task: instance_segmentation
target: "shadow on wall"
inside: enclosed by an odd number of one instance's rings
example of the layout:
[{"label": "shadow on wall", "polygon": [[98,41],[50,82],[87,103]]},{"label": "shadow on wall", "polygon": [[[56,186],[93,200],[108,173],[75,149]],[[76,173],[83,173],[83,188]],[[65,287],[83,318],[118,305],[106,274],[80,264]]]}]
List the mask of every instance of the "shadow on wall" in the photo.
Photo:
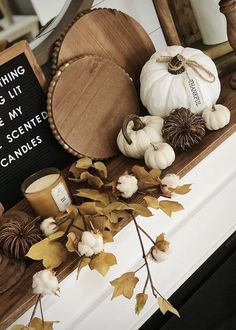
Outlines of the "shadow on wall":
[{"label": "shadow on wall", "polygon": [[10,6],[13,13],[13,14],[20,15],[35,15],[35,11],[31,3],[31,1],[27,0],[8,0],[9,6]]}]

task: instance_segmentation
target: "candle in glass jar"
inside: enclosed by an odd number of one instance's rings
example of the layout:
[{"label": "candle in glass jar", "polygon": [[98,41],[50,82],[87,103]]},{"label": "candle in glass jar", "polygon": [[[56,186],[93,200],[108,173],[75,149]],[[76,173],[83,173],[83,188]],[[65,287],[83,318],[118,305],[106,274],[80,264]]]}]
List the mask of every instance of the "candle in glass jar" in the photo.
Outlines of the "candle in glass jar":
[{"label": "candle in glass jar", "polygon": [[71,204],[71,200],[68,188],[64,179],[61,174],[59,170],[54,168],[49,168],[40,171],[34,174],[24,181],[22,185],[22,190],[25,196],[35,213],[40,216],[46,218],[46,217],[55,216],[60,212],[65,211],[66,207]]}]

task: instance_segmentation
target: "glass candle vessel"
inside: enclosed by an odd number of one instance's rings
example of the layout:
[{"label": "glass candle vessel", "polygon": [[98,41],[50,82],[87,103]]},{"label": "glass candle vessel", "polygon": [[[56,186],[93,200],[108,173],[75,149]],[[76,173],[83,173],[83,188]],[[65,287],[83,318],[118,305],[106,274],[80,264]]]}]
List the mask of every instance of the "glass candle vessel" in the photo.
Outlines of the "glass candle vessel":
[{"label": "glass candle vessel", "polygon": [[37,172],[33,174],[24,181],[21,187],[21,189],[25,197],[36,214],[44,218],[51,217],[49,216],[55,217],[60,212],[65,211],[66,207],[71,204],[71,200],[69,191],[65,181],[60,171],[56,168],[47,168]]}]

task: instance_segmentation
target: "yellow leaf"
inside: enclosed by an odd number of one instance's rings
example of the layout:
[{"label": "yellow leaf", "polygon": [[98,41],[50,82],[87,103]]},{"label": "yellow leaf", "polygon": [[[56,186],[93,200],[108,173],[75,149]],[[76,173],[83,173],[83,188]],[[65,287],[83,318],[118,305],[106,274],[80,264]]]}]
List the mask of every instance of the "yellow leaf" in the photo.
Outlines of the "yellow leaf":
[{"label": "yellow leaf", "polygon": [[64,235],[64,232],[62,231],[58,231],[54,233],[49,236],[44,240],[46,240],[49,239],[47,240],[53,241],[60,238]]},{"label": "yellow leaf", "polygon": [[117,264],[117,261],[115,256],[111,253],[102,252],[97,255],[93,257],[89,265],[90,269],[92,270],[94,269],[98,271],[101,275],[105,276],[111,266]]},{"label": "yellow leaf", "polygon": [[156,244],[155,244],[158,249],[159,250],[163,252],[166,252],[169,248],[170,243],[166,240],[165,239],[165,234],[163,233],[161,234],[158,236],[157,236],[156,240]]},{"label": "yellow leaf", "polygon": [[21,324],[17,324],[19,325],[15,325],[9,330],[29,330],[29,328],[28,327]]},{"label": "yellow leaf", "polygon": [[138,180],[142,180],[144,178],[148,176],[148,172],[144,169],[145,168],[137,165],[134,165],[132,168],[133,175],[134,174],[137,178]]},{"label": "yellow leaf", "polygon": [[135,273],[133,272],[128,272],[110,282],[112,286],[116,287],[115,288],[113,292],[112,299],[121,295],[129,299],[133,296],[134,289],[139,280],[136,276],[135,278]]},{"label": "yellow leaf", "polygon": [[72,205],[70,205],[66,207],[66,212],[68,213],[67,216],[72,219],[77,217],[78,215],[78,210],[76,206],[71,204]]},{"label": "yellow leaf", "polygon": [[97,216],[91,216],[88,218],[88,222],[91,222],[94,228],[100,231],[101,232],[103,232],[105,230],[105,226],[106,218],[104,215],[99,215]]},{"label": "yellow leaf", "polygon": [[84,170],[85,169],[80,169],[76,167],[76,163],[73,163],[69,169],[69,173],[70,171],[76,179],[79,178],[81,174]]},{"label": "yellow leaf", "polygon": [[148,217],[153,215],[152,214],[150,210],[146,207],[142,205],[138,204],[128,204],[129,208],[133,210],[138,214],[144,217]]},{"label": "yellow leaf", "polygon": [[146,202],[148,207],[154,208],[155,209],[159,209],[159,202],[157,198],[150,196],[145,196],[144,199]]},{"label": "yellow leaf", "polygon": [[92,166],[92,160],[90,158],[86,157],[79,159],[76,163],[76,167],[79,168],[83,169],[87,169]]},{"label": "yellow leaf", "polygon": [[105,222],[105,227],[109,230],[114,233],[115,232],[116,232],[120,231],[121,227],[120,223],[119,222],[117,223],[111,223],[107,218],[106,224]]},{"label": "yellow leaf", "polygon": [[85,188],[83,189],[78,190],[76,195],[82,197],[87,198],[92,200],[101,202],[106,205],[110,204],[109,203],[109,199],[106,193],[100,193],[100,191],[95,189],[91,189]]},{"label": "yellow leaf", "polygon": [[115,241],[113,240],[113,236],[111,232],[106,230],[106,232],[105,230],[102,234],[104,243],[107,243]]},{"label": "yellow leaf", "polygon": [[57,321],[43,321],[40,319],[36,317],[35,317],[30,321],[29,326],[29,330],[31,326],[34,330],[53,330],[53,324],[56,323],[60,323]]},{"label": "yellow leaf", "polygon": [[69,252],[75,252],[77,249],[78,240],[74,232],[70,232],[67,236],[68,240],[67,239],[66,247]]},{"label": "yellow leaf", "polygon": [[126,210],[130,208],[127,205],[127,204],[120,202],[115,202],[113,203],[112,203],[106,206],[103,210],[103,212],[105,215],[110,213],[115,210]]},{"label": "yellow leaf", "polygon": [[173,212],[177,212],[182,210],[184,209],[182,205],[179,203],[175,201],[165,200],[163,200],[159,202],[159,205],[160,209],[170,217],[171,217]]},{"label": "yellow leaf", "polygon": [[140,293],[136,295],[136,301],[135,312],[138,316],[139,315],[145,305],[148,298],[148,295],[144,293]]},{"label": "yellow leaf", "polygon": [[173,191],[177,194],[183,195],[189,193],[191,190],[191,184],[187,184],[180,186],[176,187]]},{"label": "yellow leaf", "polygon": [[158,297],[158,302],[160,309],[161,312],[165,315],[166,312],[169,311],[179,317],[180,317],[179,312],[171,305],[169,301],[161,297]]},{"label": "yellow leaf", "polygon": [[[67,251],[63,245],[59,242],[56,242],[55,239],[57,239],[56,234],[58,233],[56,233],[52,235],[41,241],[37,243],[32,246],[31,247],[26,256],[34,260],[42,260],[44,267],[49,269],[53,269],[59,266],[62,262],[66,260],[67,256]],[[57,232],[59,233],[63,233],[64,236],[63,232]]]},{"label": "yellow leaf", "polygon": [[97,203],[95,202],[86,202],[82,203],[79,207],[78,205],[78,208],[81,214],[86,215],[95,215],[99,213],[99,209],[101,212],[102,208],[97,208]]},{"label": "yellow leaf", "polygon": [[78,264],[77,271],[77,280],[79,276],[81,270],[88,265],[89,265],[89,264],[91,261],[91,259],[87,257],[81,257]]},{"label": "yellow leaf", "polygon": [[159,186],[161,182],[160,177],[161,171],[158,169],[154,169],[149,172],[144,169],[143,167],[135,165],[132,169],[132,171],[137,178],[138,179],[138,183],[139,189],[144,190],[146,190],[150,188],[157,187]]},{"label": "yellow leaf", "polygon": [[104,185],[103,181],[97,176],[95,176],[86,171],[87,172],[83,172],[80,176],[80,179],[76,181],[81,182],[88,182],[88,184],[94,187],[99,189],[100,188]]},{"label": "yellow leaf", "polygon": [[149,173],[149,176],[150,174],[153,178],[158,177],[159,178],[161,174],[162,171],[158,168],[153,168],[155,169],[151,169]]},{"label": "yellow leaf", "polygon": [[100,177],[104,179],[107,178],[107,169],[104,163],[102,162],[95,162],[93,166],[97,171]]}]

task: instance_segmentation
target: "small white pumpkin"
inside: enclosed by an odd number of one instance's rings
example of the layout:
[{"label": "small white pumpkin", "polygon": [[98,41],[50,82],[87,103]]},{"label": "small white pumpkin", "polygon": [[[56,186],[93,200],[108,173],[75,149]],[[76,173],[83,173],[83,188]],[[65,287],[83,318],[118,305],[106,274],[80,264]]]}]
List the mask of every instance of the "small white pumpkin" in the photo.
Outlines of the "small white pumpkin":
[{"label": "small white pumpkin", "polygon": [[220,93],[220,82],[215,64],[210,57],[206,55],[201,51],[197,49],[179,46],[169,46],[164,51],[154,53],[146,63],[142,69],[140,79],[141,86],[140,91],[140,96],[143,104],[148,110],[150,114],[164,117],[170,114],[173,109],[184,107],[195,113],[201,112],[206,107],[211,106],[216,103]]},{"label": "small white pumpkin", "polygon": [[151,143],[147,150],[145,152],[144,157],[145,163],[148,168],[158,168],[162,170],[167,168],[168,167],[174,162],[175,158],[175,153],[173,149],[169,144],[165,143],[160,143],[154,144],[156,143]]},{"label": "small white pumpkin", "polygon": [[211,107],[208,107],[203,110],[202,116],[205,122],[206,128],[210,130],[217,130],[224,127],[225,126],[230,122],[230,112],[228,108],[220,104],[216,104]]},{"label": "small white pumpkin", "polygon": [[145,151],[151,142],[156,143],[163,141],[162,135],[163,119],[157,116],[150,116],[140,117],[134,114],[131,114],[126,117],[124,121],[123,126],[118,135],[117,140],[117,144],[120,150],[125,156],[138,159],[139,158],[143,158]]}]

